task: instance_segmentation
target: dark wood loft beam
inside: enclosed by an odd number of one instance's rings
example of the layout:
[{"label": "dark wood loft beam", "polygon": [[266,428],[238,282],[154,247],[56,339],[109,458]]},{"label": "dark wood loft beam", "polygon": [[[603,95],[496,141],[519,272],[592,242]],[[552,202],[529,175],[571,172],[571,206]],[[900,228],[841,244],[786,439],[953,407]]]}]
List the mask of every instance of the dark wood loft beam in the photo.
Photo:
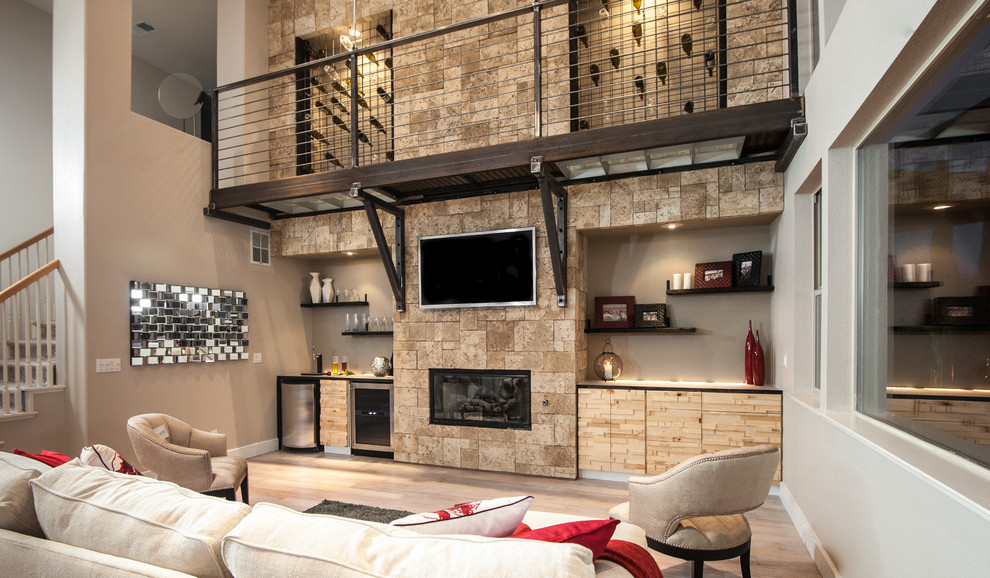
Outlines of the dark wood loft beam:
[{"label": "dark wood loft beam", "polygon": [[[550,136],[423,157],[287,178],[275,181],[234,186],[211,191],[211,201],[217,209],[300,198],[331,192],[346,192],[353,182],[360,182],[363,189],[397,185],[402,183],[516,167],[528,167],[531,157],[542,155],[546,163],[749,135],[789,131],[791,119],[802,116],[802,102],[798,99],[789,99],[696,113],[626,125]],[[429,192],[418,192],[409,196],[417,198],[429,196]]]}]

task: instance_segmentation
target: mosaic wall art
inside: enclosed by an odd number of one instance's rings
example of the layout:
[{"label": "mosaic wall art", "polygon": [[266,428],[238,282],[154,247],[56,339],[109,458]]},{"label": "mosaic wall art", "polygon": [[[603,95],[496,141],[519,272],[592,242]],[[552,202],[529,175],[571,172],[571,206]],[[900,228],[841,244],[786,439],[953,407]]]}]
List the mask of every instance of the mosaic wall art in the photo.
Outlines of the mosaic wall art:
[{"label": "mosaic wall art", "polygon": [[247,299],[244,292],[167,284],[132,281],[130,285],[130,337],[131,347],[130,362],[132,366],[198,363],[248,359]]}]

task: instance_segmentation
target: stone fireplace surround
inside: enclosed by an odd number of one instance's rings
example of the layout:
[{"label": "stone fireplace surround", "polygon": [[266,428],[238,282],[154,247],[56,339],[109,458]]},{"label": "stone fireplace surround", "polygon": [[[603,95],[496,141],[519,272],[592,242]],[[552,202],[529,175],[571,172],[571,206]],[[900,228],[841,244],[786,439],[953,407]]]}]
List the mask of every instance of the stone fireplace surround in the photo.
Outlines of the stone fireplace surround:
[{"label": "stone fireplace surround", "polygon": [[[568,187],[568,291],[566,308],[557,308],[539,192],[533,191],[406,206],[406,312],[394,316],[394,457],[397,461],[566,478],[577,478],[577,383],[587,379],[587,348],[585,334],[587,272],[585,231],[638,226],[647,228],[668,222],[705,221],[782,212],[783,206],[782,175],[773,172],[773,161],[648,176]],[[517,227],[536,226],[538,259],[537,306],[424,310],[418,308],[416,239],[420,236]],[[532,430],[507,430],[430,424],[429,368],[465,368],[491,369],[519,368],[531,370]],[[277,221],[272,237],[272,250],[284,256],[320,256],[340,251],[373,248],[375,243],[363,212],[349,212]],[[383,215],[386,232],[391,230],[390,217]]]}]

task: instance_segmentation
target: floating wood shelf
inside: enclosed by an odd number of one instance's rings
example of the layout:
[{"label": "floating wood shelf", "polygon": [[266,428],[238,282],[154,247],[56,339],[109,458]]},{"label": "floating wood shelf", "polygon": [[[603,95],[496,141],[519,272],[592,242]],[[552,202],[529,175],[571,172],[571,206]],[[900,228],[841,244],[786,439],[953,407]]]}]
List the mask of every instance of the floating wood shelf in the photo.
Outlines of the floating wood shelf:
[{"label": "floating wood shelf", "polygon": [[768,292],[772,292],[775,288],[771,285],[763,286],[724,287],[708,288],[699,288],[675,290],[669,289],[666,292],[667,295],[691,295],[712,294],[735,293]]},{"label": "floating wood shelf", "polygon": [[675,328],[669,327],[632,327],[630,328],[587,328],[583,331],[587,334],[594,333],[612,333],[617,334],[621,333],[640,334],[689,334],[697,332],[697,328],[691,327],[686,328],[682,327]]},{"label": "floating wood shelf", "polygon": [[366,301],[335,302],[329,303],[305,303],[301,304],[301,307],[306,308],[318,308],[337,307],[360,306],[368,306],[370,302]]},{"label": "floating wood shelf", "polygon": [[933,281],[929,282],[893,282],[893,289],[912,289],[931,288],[941,286],[942,283],[937,281]]},{"label": "floating wood shelf", "polygon": [[392,336],[394,331],[343,331],[340,335],[349,336]]}]

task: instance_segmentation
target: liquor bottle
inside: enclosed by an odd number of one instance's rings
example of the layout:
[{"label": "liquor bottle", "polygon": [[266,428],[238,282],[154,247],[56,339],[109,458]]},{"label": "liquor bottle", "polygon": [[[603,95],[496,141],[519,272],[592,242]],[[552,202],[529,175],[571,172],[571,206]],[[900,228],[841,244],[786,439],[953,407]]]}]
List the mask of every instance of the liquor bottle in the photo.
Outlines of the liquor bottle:
[{"label": "liquor bottle", "polygon": [[335,96],[331,96],[330,99],[331,104],[340,109],[343,114],[347,114],[348,112],[346,108]]},{"label": "liquor bottle", "polygon": [[753,385],[760,386],[764,385],[765,379],[765,362],[764,353],[760,342],[759,331],[757,330],[754,344],[752,368],[753,376]]},{"label": "liquor bottle", "polygon": [[331,119],[336,126],[340,128],[349,133],[350,132],[349,128],[346,123],[342,121],[339,117],[335,115],[331,115]]},{"label": "liquor bottle", "polygon": [[645,85],[643,77],[637,74],[634,79],[635,90],[641,94],[639,96],[642,101],[644,99],[645,89]]},{"label": "liquor bottle", "polygon": [[687,113],[693,113],[694,111],[694,105],[693,101],[687,101],[684,106],[684,111]]},{"label": "liquor bottle", "polygon": [[700,10],[703,4],[703,0],[693,0],[694,7],[698,10]]},{"label": "liquor bottle", "polygon": [[692,36],[688,33],[684,33],[681,37],[681,44],[682,48],[686,55],[690,57],[692,53]]},{"label": "liquor bottle", "polygon": [[392,95],[387,92],[383,87],[379,86],[376,90],[378,94],[386,104],[393,104],[393,99]]},{"label": "liquor bottle", "polygon": [[387,131],[380,121],[374,116],[370,116],[369,121],[371,125],[381,131],[382,133],[387,135]]},{"label": "liquor bottle", "polygon": [[579,121],[579,130],[587,130],[591,128],[589,123],[590,122],[585,119],[583,119]]},{"label": "liquor bottle", "polygon": [[632,26],[632,33],[637,45],[637,46],[641,46],[641,41],[643,33],[642,22],[635,22]]},{"label": "liquor bottle", "polygon": [[709,77],[713,77],[715,67],[716,63],[716,56],[714,51],[709,50],[705,52],[704,57],[705,65],[708,71]]},{"label": "liquor bottle", "polygon": [[666,85],[667,73],[667,65],[665,61],[661,61],[656,63],[656,69],[657,75],[661,81],[662,85]]},{"label": "liquor bottle", "polygon": [[752,368],[753,352],[755,341],[754,335],[752,329],[752,323],[750,319],[749,324],[749,330],[745,341],[744,360],[744,365],[745,383],[752,385],[753,383],[753,373]]},{"label": "liquor bottle", "polygon": [[610,52],[610,60],[611,64],[614,69],[618,69],[620,66],[620,59],[619,50],[616,48],[611,48],[609,54]]},{"label": "liquor bottle", "polygon": [[593,63],[589,66],[591,80],[596,87],[599,86],[600,80],[600,70],[598,65]]},{"label": "liquor bottle", "polygon": [[334,165],[340,168],[344,168],[342,164],[333,154],[328,151],[325,154],[325,159]]},{"label": "liquor bottle", "polygon": [[376,25],[376,30],[381,37],[382,37],[385,42],[390,41],[392,38],[391,34],[388,32],[382,24]]},{"label": "liquor bottle", "polygon": [[585,48],[589,48],[589,45],[585,26],[582,24],[577,24],[574,29],[575,36],[581,41]]},{"label": "liquor bottle", "polygon": [[372,146],[372,144],[368,137],[362,131],[358,129],[357,132],[357,137],[359,141],[363,142],[369,146]]}]

